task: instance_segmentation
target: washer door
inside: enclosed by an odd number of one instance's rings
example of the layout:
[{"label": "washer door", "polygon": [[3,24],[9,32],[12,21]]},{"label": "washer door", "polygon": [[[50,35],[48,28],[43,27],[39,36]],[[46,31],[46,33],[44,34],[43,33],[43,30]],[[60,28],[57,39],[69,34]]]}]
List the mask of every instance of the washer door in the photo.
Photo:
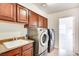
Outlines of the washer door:
[{"label": "washer door", "polygon": [[46,46],[44,45],[48,44],[48,36],[47,32],[43,32],[41,35],[41,41],[40,42],[42,46]]}]

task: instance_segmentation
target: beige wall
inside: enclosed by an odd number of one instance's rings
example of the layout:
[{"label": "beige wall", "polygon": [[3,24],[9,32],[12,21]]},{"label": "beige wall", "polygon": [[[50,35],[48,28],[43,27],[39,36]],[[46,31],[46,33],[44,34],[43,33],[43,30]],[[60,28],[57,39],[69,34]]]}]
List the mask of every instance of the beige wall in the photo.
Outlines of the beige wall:
[{"label": "beige wall", "polygon": [[18,37],[25,36],[27,34],[27,30],[28,29],[24,28],[24,24],[11,22],[7,21],[1,21],[0,19],[0,40],[4,40],[10,38]]},{"label": "beige wall", "polygon": [[[55,37],[56,37],[55,41],[56,39],[55,43],[55,47],[58,48],[59,46],[59,18],[63,17],[74,16],[75,16],[74,25],[74,31],[75,37],[74,35],[75,40],[78,40],[78,31],[79,27],[78,29],[79,25],[78,22],[79,24],[79,19],[78,21],[79,17],[78,19],[79,8],[75,8],[73,9],[65,10],[63,11],[51,14],[48,15],[48,27],[50,28],[54,28],[56,33]],[[77,45],[77,44],[76,43],[76,45]],[[75,47],[76,47],[76,46],[75,45]]]}]

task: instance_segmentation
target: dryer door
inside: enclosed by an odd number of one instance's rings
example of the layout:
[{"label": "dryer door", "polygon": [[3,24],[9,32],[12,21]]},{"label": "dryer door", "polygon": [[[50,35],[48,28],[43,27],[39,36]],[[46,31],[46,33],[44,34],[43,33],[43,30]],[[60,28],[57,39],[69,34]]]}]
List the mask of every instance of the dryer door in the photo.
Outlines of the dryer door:
[{"label": "dryer door", "polygon": [[46,31],[44,31],[41,35],[41,41],[40,42],[42,46],[46,46],[44,45],[48,44],[48,35]]},{"label": "dryer door", "polygon": [[55,38],[55,34],[54,30],[50,29],[50,35],[49,33],[50,39],[51,40],[53,40],[53,42]]},{"label": "dryer door", "polygon": [[55,33],[53,29],[51,29],[50,32],[50,43],[52,47],[54,47],[55,39]]}]

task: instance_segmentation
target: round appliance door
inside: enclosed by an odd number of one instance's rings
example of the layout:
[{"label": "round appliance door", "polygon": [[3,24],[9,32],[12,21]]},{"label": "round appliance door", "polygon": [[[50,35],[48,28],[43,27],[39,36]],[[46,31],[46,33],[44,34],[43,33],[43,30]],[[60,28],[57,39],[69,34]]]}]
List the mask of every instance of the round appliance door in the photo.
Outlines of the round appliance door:
[{"label": "round appliance door", "polygon": [[40,42],[42,46],[46,46],[44,45],[48,44],[48,36],[47,32],[43,32],[41,35],[41,41]]},{"label": "round appliance door", "polygon": [[55,38],[55,34],[54,30],[50,30],[50,39],[54,40]]}]

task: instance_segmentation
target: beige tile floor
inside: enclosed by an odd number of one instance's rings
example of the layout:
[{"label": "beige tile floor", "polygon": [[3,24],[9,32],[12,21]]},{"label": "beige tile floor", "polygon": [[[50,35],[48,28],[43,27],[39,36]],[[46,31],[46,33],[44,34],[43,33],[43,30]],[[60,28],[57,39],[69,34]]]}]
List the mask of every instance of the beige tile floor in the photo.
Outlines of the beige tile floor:
[{"label": "beige tile floor", "polygon": [[63,50],[59,52],[59,49],[58,48],[54,48],[49,54],[48,52],[48,56],[75,56],[70,52],[65,52],[64,54]]},{"label": "beige tile floor", "polygon": [[58,56],[58,48],[54,48],[49,54],[48,52],[48,56]]}]

